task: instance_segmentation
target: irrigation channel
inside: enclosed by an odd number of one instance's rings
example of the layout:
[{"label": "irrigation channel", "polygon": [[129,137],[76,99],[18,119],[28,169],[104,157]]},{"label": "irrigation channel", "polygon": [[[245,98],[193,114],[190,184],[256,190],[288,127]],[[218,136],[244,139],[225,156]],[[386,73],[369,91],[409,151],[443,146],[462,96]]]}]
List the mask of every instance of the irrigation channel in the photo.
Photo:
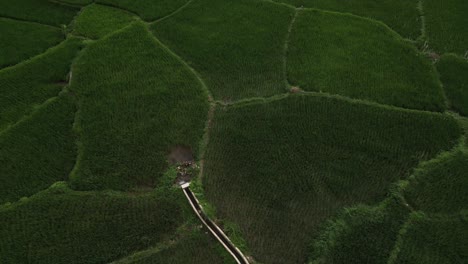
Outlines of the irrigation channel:
[{"label": "irrigation channel", "polygon": [[181,186],[185,195],[194,211],[203,224],[210,232],[222,245],[232,256],[238,264],[250,264],[246,258],[238,248],[234,246],[227,236],[224,233],[214,222],[209,219],[203,211],[198,201],[189,187],[190,185],[189,183],[185,183],[181,185]]}]

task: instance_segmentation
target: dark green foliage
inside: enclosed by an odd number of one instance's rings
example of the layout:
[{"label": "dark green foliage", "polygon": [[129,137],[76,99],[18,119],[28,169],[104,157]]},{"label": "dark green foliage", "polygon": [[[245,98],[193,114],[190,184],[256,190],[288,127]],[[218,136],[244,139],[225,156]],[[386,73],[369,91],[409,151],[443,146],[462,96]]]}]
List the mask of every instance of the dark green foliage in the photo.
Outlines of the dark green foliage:
[{"label": "dark green foliage", "polygon": [[58,2],[66,4],[77,5],[86,5],[90,4],[94,2],[94,0],[57,0]]},{"label": "dark green foliage", "polygon": [[429,213],[456,213],[463,209],[468,209],[468,152],[461,150],[456,151],[444,154],[444,155],[425,164],[414,173],[414,177],[410,178],[409,186],[405,191],[405,197],[412,206],[419,210]]},{"label": "dark green foliage", "polygon": [[228,258],[224,258],[220,255],[228,254],[206,230],[187,230],[185,234],[168,247],[159,250],[154,253],[149,252],[145,252],[142,254],[137,254],[121,261],[115,262],[115,264],[196,264],[220,264],[235,263],[231,256],[227,256],[230,261],[226,261]]},{"label": "dark green foliage", "polygon": [[463,115],[468,116],[468,61],[453,54],[447,54],[442,56],[440,60],[437,64],[437,68],[447,96],[453,109],[457,111]]},{"label": "dark green foliage", "polygon": [[172,233],[183,221],[182,213],[179,204],[184,199],[181,192],[166,192],[159,195],[150,193],[129,195],[113,192],[104,193],[100,192],[76,192],[71,190],[63,183],[57,183],[49,189],[32,197],[9,206],[0,207],[0,254],[2,263],[52,263],[56,264],[63,263],[67,264],[76,263],[106,263],[151,246],[163,240],[166,235]]},{"label": "dark green foliage", "polygon": [[409,210],[398,203],[397,198],[389,198],[378,206],[374,207],[364,206],[360,205],[352,208],[343,210],[336,219],[327,223],[325,230],[321,234],[314,242],[312,249],[313,254],[311,264],[328,263],[354,263],[358,264],[365,263],[380,264],[378,263],[386,264],[392,250],[397,239],[399,230],[406,220],[409,212]]},{"label": "dark green foliage", "polygon": [[426,19],[426,33],[429,44],[429,47],[439,53],[453,52],[463,56],[468,52],[468,31],[465,29],[468,24],[468,1],[464,0],[423,0],[423,7]]},{"label": "dark green foliage", "polygon": [[77,95],[80,103],[76,129],[80,137],[80,144],[78,162],[72,176],[72,187],[80,190],[109,188],[120,190],[127,190],[134,187],[154,187],[159,176],[166,170],[169,150],[178,144],[192,149],[196,157],[199,142],[202,136],[208,110],[207,95],[194,75],[187,68],[156,41],[142,23],[138,22],[112,35],[90,44],[77,60],[73,67],[73,82],[71,88]]},{"label": "dark green foliage", "polygon": [[75,106],[69,95],[65,94],[57,98],[53,98],[40,107],[30,116],[23,119],[13,127],[0,133],[0,183],[0,205],[6,202],[15,201],[24,196],[29,196],[48,187],[54,182],[66,179],[72,168],[76,157],[75,141],[72,129],[72,124],[74,120]]},{"label": "dark green foliage", "polygon": [[96,2],[116,7],[133,12],[137,14],[144,20],[149,21],[153,21],[168,15],[172,13],[181,7],[190,0],[97,0]]},{"label": "dark green foliage", "polygon": [[47,0],[2,0],[0,3],[0,16],[13,18],[17,19],[37,22],[55,26],[67,25],[73,18],[79,9],[72,7],[53,3]]},{"label": "dark green foliage", "polygon": [[373,203],[383,200],[391,183],[409,174],[410,170],[422,160],[432,157],[440,151],[450,149],[462,132],[456,121],[449,116],[426,112],[408,111],[370,105],[322,96],[299,95],[269,102],[254,102],[216,110],[205,160],[204,187],[207,199],[215,206],[220,216],[238,224],[253,254],[262,263],[303,263],[306,253],[305,245],[324,221],[342,207],[362,203]]},{"label": "dark green foliage", "polygon": [[62,89],[65,84],[67,74],[70,70],[70,65],[72,60],[78,52],[82,45],[81,40],[74,38],[69,38],[61,44],[30,60],[6,69],[0,70],[0,131],[14,124],[24,116],[29,114],[36,106],[40,105],[48,99],[57,95]]},{"label": "dark green foliage", "polygon": [[298,7],[302,6],[345,13],[351,13],[356,15],[375,19],[381,21],[400,34],[404,37],[415,39],[419,37],[421,33],[420,15],[417,9],[418,0],[275,0],[273,1],[288,3]]},{"label": "dark green foliage", "polygon": [[309,91],[320,91],[348,96],[353,98],[364,99],[407,108],[440,111],[445,109],[445,99],[436,73],[430,62],[421,55],[416,49],[379,23],[353,16],[313,10],[300,11],[291,34],[288,61],[289,82],[293,85]]},{"label": "dark green foliage", "polygon": [[86,7],[81,11],[79,16],[76,19],[73,26],[73,32],[76,34],[88,37],[89,38],[96,39],[100,38],[121,28],[122,28],[130,23],[135,20],[135,16],[132,14],[115,8],[94,4]]},{"label": "dark green foliage", "polygon": [[422,213],[413,213],[405,226],[400,232],[400,238],[388,263],[391,264],[415,263],[422,264],[441,264],[468,263],[468,214],[465,212],[458,216],[452,217],[443,217],[443,216],[431,218]]},{"label": "dark green foliage", "polygon": [[0,68],[12,65],[18,63],[46,50],[48,48],[58,43],[65,38],[63,34],[59,29],[53,27],[45,26],[38,24],[12,20],[10,19],[0,18],[0,32],[2,37],[0,39]]},{"label": "dark green foliage", "polygon": [[152,25],[152,29],[160,40],[166,44],[198,71],[207,84],[215,99],[228,101],[257,96],[268,96],[285,92],[283,68],[283,49],[289,23],[292,17],[292,10],[282,6],[272,4],[264,1],[248,0],[227,1],[211,0],[199,0],[192,3],[180,12],[168,19]]}]

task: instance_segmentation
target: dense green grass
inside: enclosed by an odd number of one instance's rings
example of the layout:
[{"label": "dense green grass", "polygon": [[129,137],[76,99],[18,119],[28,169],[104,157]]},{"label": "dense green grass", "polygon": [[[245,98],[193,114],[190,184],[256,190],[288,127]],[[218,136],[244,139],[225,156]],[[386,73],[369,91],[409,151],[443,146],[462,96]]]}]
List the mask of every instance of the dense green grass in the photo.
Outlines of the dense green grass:
[{"label": "dense green grass", "polygon": [[72,174],[72,187],[82,190],[107,188],[125,190],[135,187],[154,187],[157,180],[167,167],[167,156],[172,146],[180,145],[190,147],[196,156],[199,142],[201,140],[208,110],[207,94],[191,71],[160,45],[153,37],[143,23],[138,22],[89,45],[80,55],[73,67],[73,81],[70,89],[75,92],[80,101],[80,109],[77,118],[76,130],[80,136],[80,143],[78,163]]},{"label": "dense green grass", "polygon": [[59,29],[38,24],[12,20],[10,19],[0,18],[0,30],[2,37],[0,40],[0,68],[13,65],[44,51],[48,48],[58,43],[64,39],[64,35]]},{"label": "dense green grass", "polygon": [[453,54],[447,54],[442,56],[440,60],[437,64],[437,69],[440,75],[440,78],[443,84],[445,92],[448,98],[453,109],[457,111],[463,115],[468,116],[468,61],[465,59],[457,56]]},{"label": "dense green grass", "polygon": [[445,99],[436,73],[430,62],[411,45],[379,23],[353,16],[313,10],[300,11],[291,34],[288,61],[288,73],[290,83],[308,91],[321,91],[336,94],[414,109],[421,109],[435,111],[443,111],[445,107]]},{"label": "dense green grass", "polygon": [[468,222],[468,215],[466,211],[458,216],[452,217],[444,217],[442,216],[431,218],[422,213],[413,213],[405,226],[400,232],[400,237],[397,243],[388,264],[408,263],[429,264],[443,264],[466,263],[468,259]]},{"label": "dense green grass", "polygon": [[97,0],[96,2],[116,7],[133,12],[137,14],[144,20],[149,21],[153,21],[168,15],[174,12],[188,2],[188,0]]},{"label": "dense green grass", "polygon": [[21,20],[27,20],[56,26],[67,25],[73,18],[79,9],[77,8],[67,6],[53,3],[47,0],[18,0],[10,1],[2,0],[0,3],[0,16],[14,18]]},{"label": "dense green grass", "polygon": [[88,37],[88,38],[97,39],[124,27],[133,21],[135,21],[135,16],[132,14],[122,10],[102,5],[93,4],[84,8],[74,22],[73,27],[73,33],[76,34]]},{"label": "dense green grass", "polygon": [[391,183],[408,175],[411,169],[422,160],[432,157],[440,151],[451,148],[462,132],[456,121],[449,116],[426,112],[409,111],[371,105],[323,96],[300,95],[269,102],[258,101],[216,110],[205,159],[204,184],[207,199],[216,207],[219,216],[238,224],[253,254],[262,263],[294,263],[303,262],[306,255],[306,244],[324,221],[342,207],[362,203],[374,203],[383,199]]},{"label": "dense green grass", "polygon": [[117,262],[113,263],[114,264],[187,264],[187,263],[194,264],[226,264],[235,263],[233,259],[211,235],[208,231],[196,229],[194,230],[184,230],[183,235],[164,248],[146,251],[141,252]]},{"label": "dense green grass", "polygon": [[75,139],[72,130],[72,124],[74,120],[75,106],[69,95],[66,94],[50,100],[40,107],[30,116],[22,120],[11,128],[0,133],[0,178],[0,205],[6,202],[15,201],[24,196],[29,196],[48,187],[56,181],[65,180],[73,167],[76,156]]},{"label": "dense green grass", "polygon": [[468,1],[462,0],[452,0],[448,1],[444,0],[424,0],[423,3],[424,11],[426,19],[426,33],[429,44],[429,47],[439,53],[453,52],[464,56],[468,51],[468,32],[466,29],[466,25],[468,25]]},{"label": "dense green grass", "polygon": [[0,70],[0,131],[5,129],[15,123],[33,110],[35,106],[40,105],[49,98],[56,96],[62,90],[67,74],[70,70],[71,61],[75,57],[82,45],[81,40],[74,38],[70,38],[59,45],[29,60],[6,69]]},{"label": "dense green grass", "polygon": [[286,7],[272,4],[267,2],[255,0],[221,1],[217,0],[199,0],[192,3],[180,12],[170,18],[159,23],[153,24],[152,29],[160,40],[166,44],[198,71],[209,87],[215,99],[228,101],[257,96],[269,96],[286,91],[283,73],[283,48],[289,23],[292,17],[292,11]]},{"label": "dense green grass", "polygon": [[70,190],[64,183],[57,183],[49,189],[32,197],[9,206],[0,207],[0,254],[2,263],[67,263],[107,263],[156,244],[175,231],[183,220],[183,211],[179,205],[185,199],[180,191],[172,192],[137,194],[126,194],[115,192],[78,192]]},{"label": "dense green grass", "polygon": [[409,187],[405,192],[405,197],[412,206],[419,210],[429,213],[455,213],[463,209],[468,209],[468,175],[468,151],[457,150],[425,164],[422,168],[418,169],[410,181]]},{"label": "dense green grass", "polygon": [[380,264],[378,263],[386,264],[397,239],[399,230],[406,220],[409,213],[408,209],[399,204],[398,199],[393,197],[386,200],[376,207],[362,206],[362,205],[343,210],[337,217],[328,223],[321,234],[314,242],[312,248],[313,253],[310,264],[333,263],[354,263],[358,264],[365,263]]},{"label": "dense green grass", "polygon": [[418,38],[421,33],[421,27],[420,16],[417,7],[418,0],[274,0],[274,1],[287,3],[299,7],[308,7],[346,13],[351,13],[356,15],[370,18],[381,21],[400,34],[404,37],[414,39]]}]

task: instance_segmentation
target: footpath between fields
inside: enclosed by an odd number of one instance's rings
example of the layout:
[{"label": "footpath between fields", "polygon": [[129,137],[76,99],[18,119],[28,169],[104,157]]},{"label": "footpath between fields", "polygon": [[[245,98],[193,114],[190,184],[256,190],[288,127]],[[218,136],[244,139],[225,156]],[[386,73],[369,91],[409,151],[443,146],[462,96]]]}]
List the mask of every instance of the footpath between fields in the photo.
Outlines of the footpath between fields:
[{"label": "footpath between fields", "polygon": [[224,233],[214,222],[209,219],[203,211],[199,202],[189,187],[191,185],[188,183],[183,183],[181,186],[183,191],[196,215],[200,219],[203,224],[218,241],[231,255],[235,259],[238,264],[250,264],[246,258],[243,254],[230,240]]}]

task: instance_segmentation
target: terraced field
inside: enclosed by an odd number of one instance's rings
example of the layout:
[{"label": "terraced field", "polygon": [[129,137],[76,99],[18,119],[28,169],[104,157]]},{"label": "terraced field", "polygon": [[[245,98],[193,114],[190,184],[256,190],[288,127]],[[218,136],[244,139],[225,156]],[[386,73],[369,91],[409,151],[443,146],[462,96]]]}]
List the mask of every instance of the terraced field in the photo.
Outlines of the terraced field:
[{"label": "terraced field", "polygon": [[152,0],[0,0],[0,219],[0,263],[65,263],[69,264],[126,263],[237,263],[221,244],[202,226],[178,185],[188,180],[204,211],[245,255],[250,263],[309,263],[313,264],[344,263],[396,264],[405,263],[468,263],[468,67],[467,4],[462,0]]}]

